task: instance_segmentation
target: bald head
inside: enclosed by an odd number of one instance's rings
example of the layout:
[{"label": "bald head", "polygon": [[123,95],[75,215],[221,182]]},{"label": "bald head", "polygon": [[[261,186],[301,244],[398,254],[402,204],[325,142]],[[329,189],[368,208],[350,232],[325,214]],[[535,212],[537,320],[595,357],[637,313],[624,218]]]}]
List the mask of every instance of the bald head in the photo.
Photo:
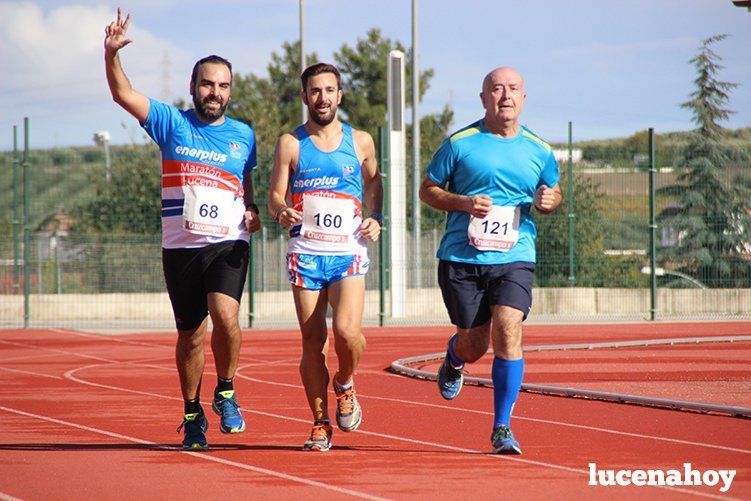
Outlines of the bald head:
[{"label": "bald head", "polygon": [[482,92],[487,92],[494,82],[495,83],[505,81],[513,81],[519,84],[523,91],[524,85],[524,80],[520,73],[511,67],[503,66],[491,70],[484,78],[482,86]]},{"label": "bald head", "polygon": [[480,97],[486,112],[484,120],[485,125],[488,129],[505,137],[508,133],[514,135],[518,132],[518,118],[522,110],[526,96],[524,89],[524,81],[519,72],[510,67],[499,67],[488,73],[484,79]]}]

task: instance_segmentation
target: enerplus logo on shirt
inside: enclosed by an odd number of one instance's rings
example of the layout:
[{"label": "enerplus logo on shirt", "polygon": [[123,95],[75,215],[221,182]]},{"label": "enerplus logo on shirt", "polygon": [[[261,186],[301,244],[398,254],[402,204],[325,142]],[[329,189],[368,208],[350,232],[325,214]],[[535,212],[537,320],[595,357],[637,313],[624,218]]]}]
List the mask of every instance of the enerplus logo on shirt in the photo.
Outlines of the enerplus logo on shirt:
[{"label": "enerplus logo on shirt", "polygon": [[175,154],[182,155],[201,161],[209,161],[224,164],[227,160],[227,154],[222,154],[212,150],[205,150],[183,146],[175,146]]},{"label": "enerplus logo on shirt", "polygon": [[336,187],[339,183],[340,177],[321,176],[323,177],[317,177],[306,179],[298,179],[293,182],[293,188],[297,189],[306,188],[331,188]]}]

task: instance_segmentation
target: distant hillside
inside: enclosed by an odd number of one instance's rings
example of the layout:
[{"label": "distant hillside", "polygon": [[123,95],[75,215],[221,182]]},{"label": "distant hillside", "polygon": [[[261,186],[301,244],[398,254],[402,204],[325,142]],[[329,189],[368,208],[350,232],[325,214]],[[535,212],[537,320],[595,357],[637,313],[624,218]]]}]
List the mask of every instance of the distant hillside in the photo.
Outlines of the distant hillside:
[{"label": "distant hillside", "polygon": [[[648,154],[648,132],[644,130],[627,137],[621,137],[601,140],[575,141],[574,147],[582,150],[582,162],[592,164],[605,164],[618,167],[622,166],[634,167],[635,160]],[[655,148],[657,166],[676,166],[680,157],[682,149],[688,141],[691,131],[685,132],[671,132],[655,134]],[[737,129],[727,129],[724,142],[731,150],[735,150],[740,158],[751,158],[751,126]],[[554,147],[564,149],[568,147],[567,143],[554,143]]]},{"label": "distant hillside", "polygon": [[[44,223],[59,213],[70,214],[73,208],[94,197],[104,178],[105,166],[104,154],[101,148],[93,146],[74,147],[31,150],[30,155],[29,175],[30,223],[33,232],[43,227]],[[13,161],[12,152],[1,152],[0,157],[0,189],[4,196],[0,197],[0,234],[11,235],[13,216]],[[19,167],[19,194],[22,204],[23,190],[23,176]],[[111,151],[113,156],[124,147],[112,146]],[[156,163],[155,169],[160,168]]]}]

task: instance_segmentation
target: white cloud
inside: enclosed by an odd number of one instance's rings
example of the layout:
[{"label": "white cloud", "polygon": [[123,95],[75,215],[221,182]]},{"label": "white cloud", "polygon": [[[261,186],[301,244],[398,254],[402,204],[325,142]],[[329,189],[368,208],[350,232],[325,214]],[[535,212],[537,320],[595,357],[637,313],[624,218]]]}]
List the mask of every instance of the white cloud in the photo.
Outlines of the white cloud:
[{"label": "white cloud", "polygon": [[[114,19],[115,13],[105,6],[65,5],[46,11],[34,2],[2,2],[0,8],[0,71],[4,78],[0,80],[0,95],[4,96],[4,107],[19,108],[25,111],[36,106],[53,106],[61,112],[73,107],[107,102],[108,95],[103,66],[103,42],[105,26]],[[135,87],[144,92],[158,96],[163,91],[161,63],[166,51],[173,61],[185,59],[184,50],[139,28],[134,22],[128,34],[135,42],[122,50],[124,65]]]}]

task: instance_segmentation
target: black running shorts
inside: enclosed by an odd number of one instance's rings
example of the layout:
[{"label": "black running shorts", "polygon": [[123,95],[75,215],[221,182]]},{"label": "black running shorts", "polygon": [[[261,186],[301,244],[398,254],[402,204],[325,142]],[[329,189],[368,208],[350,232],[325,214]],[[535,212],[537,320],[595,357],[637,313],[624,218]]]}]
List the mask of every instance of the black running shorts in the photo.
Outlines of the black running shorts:
[{"label": "black running shorts", "polygon": [[163,271],[178,331],[197,328],[208,314],[207,294],[213,292],[223,293],[240,301],[246,278],[249,260],[249,247],[246,241],[227,241],[198,248],[163,249]]},{"label": "black running shorts", "polygon": [[499,265],[480,265],[440,260],[438,268],[438,280],[446,307],[452,323],[462,329],[475,328],[491,320],[491,305],[503,305],[515,308],[523,312],[525,320],[530,310],[532,302],[532,280],[535,264],[530,262],[517,262]]}]

